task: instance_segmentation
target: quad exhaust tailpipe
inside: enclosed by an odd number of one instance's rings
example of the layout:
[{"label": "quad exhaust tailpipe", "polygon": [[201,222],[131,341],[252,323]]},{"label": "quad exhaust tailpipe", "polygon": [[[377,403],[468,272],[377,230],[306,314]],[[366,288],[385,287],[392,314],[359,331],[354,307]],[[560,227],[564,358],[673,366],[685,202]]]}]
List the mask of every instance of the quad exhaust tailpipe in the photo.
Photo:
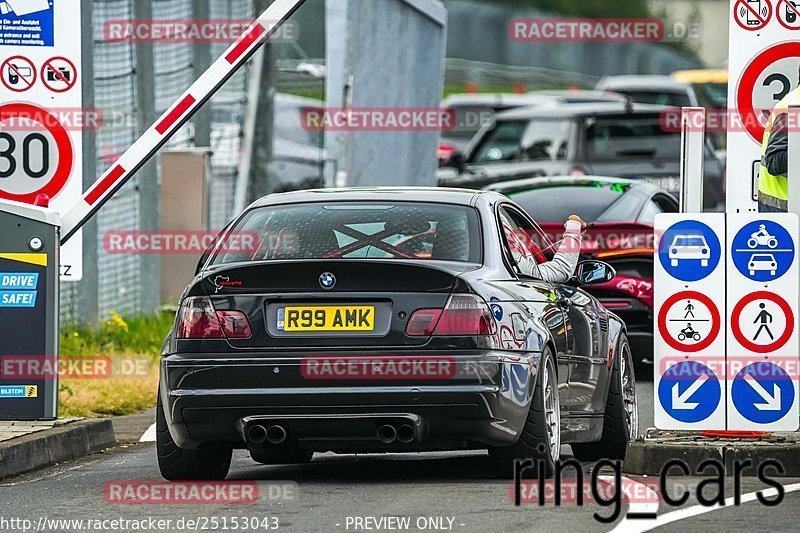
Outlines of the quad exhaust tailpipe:
[{"label": "quad exhaust tailpipe", "polygon": [[412,442],[416,439],[416,434],[415,430],[411,425],[407,424],[402,424],[397,430],[397,440],[404,444],[408,444]]},{"label": "quad exhaust tailpipe", "polygon": [[266,443],[277,445],[284,443],[288,436],[287,430],[283,426],[277,425],[273,425],[268,428],[260,424],[253,424],[246,430],[246,438],[249,443],[259,445]]},{"label": "quad exhaust tailpipe", "polygon": [[283,426],[278,425],[274,425],[266,430],[266,436],[267,440],[270,444],[277,445],[282,444],[287,438],[288,434],[286,430]]},{"label": "quad exhaust tailpipe", "polygon": [[267,429],[262,425],[255,424],[250,426],[247,430],[246,435],[247,441],[250,443],[259,445],[265,443],[267,440]]},{"label": "quad exhaust tailpipe", "polygon": [[397,438],[397,432],[392,425],[386,424],[387,425],[380,426],[377,431],[377,436],[378,440],[384,444],[390,444],[394,442]]}]

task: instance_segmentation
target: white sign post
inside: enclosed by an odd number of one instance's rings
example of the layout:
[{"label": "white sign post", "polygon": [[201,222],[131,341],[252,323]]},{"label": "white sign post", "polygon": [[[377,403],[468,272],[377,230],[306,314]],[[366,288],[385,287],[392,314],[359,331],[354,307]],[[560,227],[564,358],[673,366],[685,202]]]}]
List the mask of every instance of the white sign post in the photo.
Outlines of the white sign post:
[{"label": "white sign post", "polygon": [[[82,197],[82,129],[99,125],[93,112],[83,109],[81,65],[81,43],[82,39],[80,2],[64,0],[5,1],[7,8],[0,11],[0,153],[0,198],[33,204],[40,195],[48,195],[50,207],[62,214]],[[80,280],[82,276],[82,239],[76,238],[61,249],[61,273],[64,280]]]},{"label": "white sign post", "polygon": [[757,212],[757,174],[761,157],[764,128],[775,105],[800,84],[800,6],[800,2],[787,0],[731,0],[728,107],[733,111],[729,114],[727,152],[727,213]]},{"label": "white sign post", "polygon": [[798,365],[800,361],[797,329],[799,309],[797,242],[798,218],[793,214],[752,214],[728,215],[728,337],[727,350],[728,430],[796,431],[800,424],[800,413],[798,409]]},{"label": "white sign post", "polygon": [[656,217],[655,227],[659,242],[654,265],[654,304],[657,311],[655,330],[655,371],[654,379],[656,428],[667,430],[725,430],[724,371],[725,337],[723,322],[725,315],[725,214],[661,214]]}]

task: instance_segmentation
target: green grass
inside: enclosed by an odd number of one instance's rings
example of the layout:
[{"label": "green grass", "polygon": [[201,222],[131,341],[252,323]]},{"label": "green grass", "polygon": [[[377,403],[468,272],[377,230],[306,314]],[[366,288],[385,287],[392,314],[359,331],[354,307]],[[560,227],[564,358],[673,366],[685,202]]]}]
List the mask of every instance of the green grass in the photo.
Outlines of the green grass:
[{"label": "green grass", "polygon": [[156,357],[160,354],[163,341],[173,325],[174,312],[165,312],[147,316],[124,319],[113,312],[96,330],[88,327],[63,328],[60,340],[60,355],[67,356],[133,354],[150,355]]},{"label": "green grass", "polygon": [[113,375],[102,379],[82,379],[68,378],[59,380],[59,416],[64,417],[104,417],[130,414],[155,406],[158,381],[158,365],[162,344],[172,326],[174,313],[166,312],[147,316],[124,319],[114,312],[96,329],[88,327],[64,328],[60,340],[60,357],[93,358],[106,355],[112,362],[112,367],[136,360],[144,364],[145,371],[133,377],[117,377]]}]

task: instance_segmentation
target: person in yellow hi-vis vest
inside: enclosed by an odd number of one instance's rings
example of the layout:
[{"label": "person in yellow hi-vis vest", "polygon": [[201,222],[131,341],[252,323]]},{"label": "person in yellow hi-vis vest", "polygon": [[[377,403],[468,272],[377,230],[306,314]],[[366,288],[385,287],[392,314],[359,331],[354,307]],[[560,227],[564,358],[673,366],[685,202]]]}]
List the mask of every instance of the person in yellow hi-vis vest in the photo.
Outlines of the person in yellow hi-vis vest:
[{"label": "person in yellow hi-vis vest", "polygon": [[790,121],[788,117],[788,107],[795,105],[800,105],[800,86],[781,100],[774,108],[764,134],[761,164],[759,178],[758,206],[760,212],[788,212],[788,133],[790,123],[797,127],[797,120]]}]

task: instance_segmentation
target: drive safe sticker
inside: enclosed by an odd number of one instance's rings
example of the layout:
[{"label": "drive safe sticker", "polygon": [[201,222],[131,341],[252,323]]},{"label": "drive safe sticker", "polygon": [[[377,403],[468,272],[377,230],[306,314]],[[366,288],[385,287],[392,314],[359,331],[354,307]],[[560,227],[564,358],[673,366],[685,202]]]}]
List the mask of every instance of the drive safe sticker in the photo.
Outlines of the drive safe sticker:
[{"label": "drive safe sticker", "polygon": [[37,297],[37,291],[0,291],[0,307],[5,308],[35,308]]},{"label": "drive safe sticker", "polygon": [[36,290],[38,286],[39,273],[4,273],[0,272],[0,290]]}]

